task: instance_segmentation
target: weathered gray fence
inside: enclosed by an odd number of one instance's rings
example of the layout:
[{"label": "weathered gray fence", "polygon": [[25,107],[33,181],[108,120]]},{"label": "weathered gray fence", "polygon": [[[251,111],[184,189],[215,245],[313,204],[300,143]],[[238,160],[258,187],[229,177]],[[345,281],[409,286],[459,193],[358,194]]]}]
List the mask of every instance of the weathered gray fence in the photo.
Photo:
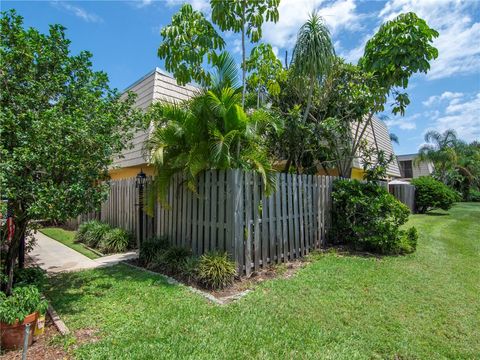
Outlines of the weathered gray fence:
[{"label": "weathered gray fence", "polygon": [[[227,251],[237,263],[239,271],[249,274],[267,264],[287,261],[302,257],[325,243],[330,221],[331,194],[334,177],[305,175],[276,174],[276,191],[266,195],[260,174],[238,170],[210,170],[199,175],[196,194],[188,190],[185,182],[179,174],[173,177],[167,196],[168,208],[156,205],[152,216],[143,215],[143,223],[142,240],[154,236],[167,236],[172,244],[191,248],[197,256],[211,250]],[[96,218],[139,235],[138,189],[135,188],[135,179],[111,181],[111,189],[109,198],[102,206]]]},{"label": "weathered gray fence", "polygon": [[210,250],[228,251],[235,260],[239,269],[248,274],[266,264],[285,261],[301,257],[324,244],[329,225],[331,198],[331,192],[333,177],[305,175],[276,174],[277,191],[268,196],[264,192],[263,184],[258,174],[239,170],[217,171],[206,171],[199,177],[197,194],[188,191],[181,177],[177,176],[173,179],[168,196],[169,209],[158,207],[156,211],[155,231],[156,235],[165,235],[176,245],[191,247],[194,253],[198,255]]},{"label": "weathered gray fence", "polygon": [[415,211],[415,186],[408,184],[389,184],[389,192],[395,196],[398,200],[407,205],[412,213]]}]

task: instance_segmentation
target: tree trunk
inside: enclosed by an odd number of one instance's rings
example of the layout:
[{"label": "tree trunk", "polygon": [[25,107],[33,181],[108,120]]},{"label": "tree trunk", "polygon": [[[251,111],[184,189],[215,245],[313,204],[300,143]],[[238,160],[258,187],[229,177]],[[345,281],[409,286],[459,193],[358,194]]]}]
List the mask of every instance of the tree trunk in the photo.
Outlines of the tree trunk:
[{"label": "tree trunk", "polygon": [[257,110],[260,106],[260,86],[257,91]]},{"label": "tree trunk", "polygon": [[313,76],[311,76],[310,81],[310,85],[308,97],[307,101],[307,105],[305,111],[302,121],[305,123],[307,119],[310,109],[312,101],[314,84],[315,77]]},{"label": "tree trunk", "polygon": [[16,219],[20,219],[15,222],[15,232],[11,242],[8,247],[8,253],[7,251],[5,274],[7,277],[7,282],[4,286],[4,290],[7,296],[11,295],[12,290],[13,286],[13,275],[15,264],[17,258],[21,240],[25,234],[28,221],[22,216],[17,216]]},{"label": "tree trunk", "polygon": [[245,44],[245,13],[246,1],[243,2],[242,21],[242,30],[241,35],[242,39],[242,88],[243,86],[242,93],[242,108],[244,109],[245,105],[246,87],[246,65]]}]

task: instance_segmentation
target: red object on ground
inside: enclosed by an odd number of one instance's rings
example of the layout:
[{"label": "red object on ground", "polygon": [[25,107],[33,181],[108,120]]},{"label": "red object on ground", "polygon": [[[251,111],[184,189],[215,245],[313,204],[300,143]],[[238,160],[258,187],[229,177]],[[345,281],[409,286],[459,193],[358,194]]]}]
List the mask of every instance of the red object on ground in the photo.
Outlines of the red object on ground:
[{"label": "red object on ground", "polygon": [[26,316],[23,322],[19,323],[18,321],[13,324],[0,323],[1,343],[1,350],[14,350],[19,349],[23,347],[24,340],[25,328],[26,324],[30,323],[31,325],[29,333],[29,338],[28,343],[30,347],[33,341],[33,334],[36,324],[38,317],[38,313],[36,312]]}]

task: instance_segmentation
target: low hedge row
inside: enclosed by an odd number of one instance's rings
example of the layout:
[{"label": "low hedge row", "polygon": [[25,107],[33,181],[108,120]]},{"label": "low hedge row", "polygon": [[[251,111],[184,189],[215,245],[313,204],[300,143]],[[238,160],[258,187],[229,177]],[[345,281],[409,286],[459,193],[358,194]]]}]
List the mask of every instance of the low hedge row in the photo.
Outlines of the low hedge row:
[{"label": "low hedge row", "polygon": [[80,225],[75,236],[75,241],[82,243],[89,247],[98,249],[104,253],[114,253],[123,252],[132,247],[134,240],[132,235],[123,229],[110,227],[109,225],[96,220],[85,222]]},{"label": "low hedge row", "polygon": [[143,242],[140,247],[139,258],[141,265],[173,276],[180,277],[188,283],[195,283],[206,288],[213,289],[222,289],[233,283],[236,273],[236,268],[235,263],[230,260],[227,253],[221,252],[210,252],[205,254],[200,257],[193,256],[191,250],[183,247],[171,246],[166,238],[161,237],[159,238],[153,238]]}]

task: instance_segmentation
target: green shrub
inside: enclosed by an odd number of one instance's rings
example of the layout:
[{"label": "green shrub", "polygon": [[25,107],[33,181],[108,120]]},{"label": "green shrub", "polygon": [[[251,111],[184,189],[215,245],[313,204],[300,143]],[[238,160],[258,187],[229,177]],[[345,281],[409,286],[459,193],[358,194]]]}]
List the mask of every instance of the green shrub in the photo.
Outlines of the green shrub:
[{"label": "green shrub", "polygon": [[400,243],[398,249],[398,253],[412,253],[416,251],[416,248],[418,240],[418,233],[416,227],[412,227],[405,231],[401,231]]},{"label": "green shrub", "polygon": [[405,205],[400,202],[383,187],[371,182],[365,183],[355,180],[338,180],[334,182],[332,195],[333,201],[331,239],[338,243],[344,243],[352,246],[358,250],[364,250],[384,254],[393,254],[403,252],[400,246],[403,234],[399,227],[408,220],[409,210]]},{"label": "green shrub", "polygon": [[109,225],[96,220],[92,220],[87,222],[80,225],[75,239],[78,241],[83,243],[88,246],[93,248],[97,248],[107,232],[112,228]]},{"label": "green shrub", "polygon": [[37,311],[43,314],[46,312],[48,305],[47,301],[42,299],[39,291],[37,287],[31,285],[29,286],[23,286],[15,287],[12,291],[12,295],[7,297],[3,292],[0,292],[0,321],[9,324],[13,324],[18,319],[21,323],[25,318],[26,316]]},{"label": "green shrub", "polygon": [[35,266],[36,267],[22,268],[16,268],[14,272],[14,282],[15,280],[14,286],[22,286],[33,285],[37,287],[38,289],[42,290],[46,282],[46,278],[45,271],[40,268]]},{"label": "green shrub", "polygon": [[167,272],[177,274],[181,272],[187,259],[192,256],[191,250],[184,247],[172,246],[164,251],[159,253],[153,262],[154,262],[154,265]]},{"label": "green shrub", "polygon": [[214,252],[210,252],[201,256],[198,265],[198,279],[205,287],[215,289],[221,289],[231,284],[233,281],[236,274],[236,270],[235,263],[229,260],[227,253]]},{"label": "green shrub", "polygon": [[181,274],[185,279],[187,282],[191,282],[196,280],[198,276],[198,270],[199,260],[198,258],[194,256],[189,256],[184,262],[182,266],[181,273]]},{"label": "green shrub", "polygon": [[122,252],[126,251],[131,243],[132,236],[126,231],[120,228],[114,228],[108,230],[104,235],[100,241],[99,246],[102,251],[106,253],[115,253]]},{"label": "green shrub", "polygon": [[139,255],[139,259],[140,263],[144,265],[148,265],[153,262],[154,259],[158,257],[161,252],[163,252],[170,247],[170,244],[167,237],[154,237],[144,241],[140,244]]},{"label": "green shrub", "polygon": [[457,199],[456,193],[443,183],[428,176],[424,176],[411,180],[411,184],[415,186],[415,199],[416,209],[418,213],[425,213],[430,210],[437,209],[449,210]]},{"label": "green shrub", "polygon": [[480,202],[480,190],[470,189],[467,199],[467,201],[474,202]]}]

